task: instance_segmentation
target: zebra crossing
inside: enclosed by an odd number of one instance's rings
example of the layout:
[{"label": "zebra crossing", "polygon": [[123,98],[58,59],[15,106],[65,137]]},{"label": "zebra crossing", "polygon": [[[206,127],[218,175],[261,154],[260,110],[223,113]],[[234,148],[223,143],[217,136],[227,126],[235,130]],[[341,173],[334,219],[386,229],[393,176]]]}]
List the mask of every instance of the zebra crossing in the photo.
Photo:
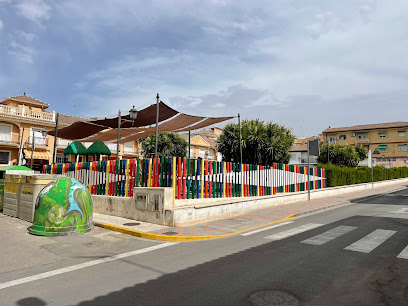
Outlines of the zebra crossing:
[{"label": "zebra crossing", "polygon": [[[382,229],[376,229],[367,235],[345,247],[344,250],[365,253],[369,253],[371,252],[391,238],[398,231]],[[320,246],[332,241],[358,229],[358,227],[341,225],[301,241],[300,243]],[[298,234],[304,233],[310,230],[318,228],[326,224],[309,223],[286,230],[262,238],[273,241],[277,241],[294,236]],[[403,259],[408,259],[408,245],[396,257]]]}]

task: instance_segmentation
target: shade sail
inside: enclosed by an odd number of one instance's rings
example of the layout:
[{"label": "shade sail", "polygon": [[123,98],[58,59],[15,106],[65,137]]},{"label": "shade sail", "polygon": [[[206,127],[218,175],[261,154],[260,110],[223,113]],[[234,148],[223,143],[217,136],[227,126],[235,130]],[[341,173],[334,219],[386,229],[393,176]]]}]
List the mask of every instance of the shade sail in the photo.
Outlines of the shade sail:
[{"label": "shade sail", "polygon": [[178,132],[189,131],[198,129],[202,128],[215,124],[232,119],[233,117],[219,117],[215,118],[208,118],[194,125],[189,126],[181,129],[176,130],[173,132]]},{"label": "shade sail", "polygon": [[[117,140],[118,130],[116,129],[108,129],[102,131],[95,135],[86,138],[81,141],[87,142],[91,142],[99,140],[102,141],[110,141]],[[124,137],[138,133],[143,132],[143,128],[130,128],[126,129],[121,129],[120,134],[121,138]]]},{"label": "shade sail", "polygon": [[109,148],[101,141],[95,141],[86,151],[87,154],[106,155],[111,155],[111,152]]},{"label": "shade sail", "polygon": [[66,149],[65,148],[63,154],[66,155],[74,154],[75,155],[79,154],[80,155],[86,155],[86,151],[87,151],[85,147],[81,142],[77,141],[75,141],[68,145]]},{"label": "shade sail", "polygon": [[[106,127],[98,125],[88,122],[84,122],[78,121],[80,122],[76,122],[69,126],[58,130],[57,136],[64,139],[74,140],[75,139],[81,139],[89,136],[99,132],[105,129],[106,129]],[[47,134],[54,136],[55,136],[55,131],[53,130],[54,131],[49,131]]]},{"label": "shade sail", "polygon": [[[139,111],[136,119],[134,123],[130,122],[124,122],[121,124],[121,128],[141,127],[144,126],[151,125],[156,123],[156,111],[157,105],[153,104],[146,108]],[[159,122],[166,120],[174,116],[179,113],[177,111],[171,108],[161,101],[160,100],[159,107]],[[118,128],[118,118],[113,118],[111,119],[106,119],[91,121],[92,123],[112,128]],[[130,120],[130,115],[121,116],[122,120]]]},{"label": "shade sail", "polygon": [[[52,158],[50,153],[46,151],[34,151],[33,158],[34,159],[50,159]],[[31,159],[31,152],[33,151],[25,149],[24,151],[26,159]]]}]

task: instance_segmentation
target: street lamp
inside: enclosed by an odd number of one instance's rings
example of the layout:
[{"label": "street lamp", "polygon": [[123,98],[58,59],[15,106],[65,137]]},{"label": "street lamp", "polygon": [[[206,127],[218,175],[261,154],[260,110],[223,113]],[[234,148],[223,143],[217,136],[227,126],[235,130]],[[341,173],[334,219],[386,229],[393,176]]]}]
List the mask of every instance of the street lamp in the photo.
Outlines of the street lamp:
[{"label": "street lamp", "polygon": [[380,153],[377,149],[377,148],[372,152],[371,161],[371,168],[372,184],[372,188],[374,188],[374,184],[373,169],[374,165],[373,164],[373,155],[380,155]]},{"label": "street lamp", "polygon": [[119,146],[120,134],[121,124],[127,122],[131,122],[133,126],[135,120],[136,120],[138,113],[138,112],[134,105],[129,111],[129,113],[131,120],[122,119],[121,116],[121,112],[119,109],[118,116],[118,127],[117,146],[117,153],[116,160],[120,159],[119,158]]}]

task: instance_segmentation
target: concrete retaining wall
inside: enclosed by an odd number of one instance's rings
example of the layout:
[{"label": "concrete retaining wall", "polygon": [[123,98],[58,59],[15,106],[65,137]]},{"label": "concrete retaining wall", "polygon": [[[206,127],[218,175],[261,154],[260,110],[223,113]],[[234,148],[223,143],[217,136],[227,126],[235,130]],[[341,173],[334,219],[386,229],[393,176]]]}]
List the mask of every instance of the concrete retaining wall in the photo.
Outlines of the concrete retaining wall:
[{"label": "concrete retaining wall", "polygon": [[[168,226],[185,226],[237,216],[246,213],[250,211],[255,210],[302,201],[307,201],[308,197],[307,192],[280,194],[269,196],[240,198],[214,199],[172,200],[172,188],[146,188],[140,187],[135,189],[134,198],[129,198],[106,196],[99,196],[93,195],[94,203],[94,212]],[[362,184],[329,188],[311,191],[311,199],[323,198],[372,188],[371,183]],[[408,183],[408,178],[378,182],[374,183],[374,188],[386,186],[404,182]]]}]

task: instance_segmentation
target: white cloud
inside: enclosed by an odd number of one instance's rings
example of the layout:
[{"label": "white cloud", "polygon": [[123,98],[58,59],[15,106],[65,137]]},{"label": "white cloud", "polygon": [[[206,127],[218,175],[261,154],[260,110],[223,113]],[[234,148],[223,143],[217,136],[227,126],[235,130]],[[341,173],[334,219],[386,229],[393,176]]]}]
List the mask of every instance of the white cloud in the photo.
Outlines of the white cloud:
[{"label": "white cloud", "polygon": [[39,23],[44,20],[48,20],[50,17],[50,12],[52,8],[42,0],[23,0],[15,6],[17,9],[19,14],[24,17],[34,22]]},{"label": "white cloud", "polygon": [[33,57],[35,53],[35,51],[32,47],[18,43],[14,40],[9,44],[10,48],[8,52],[8,53],[14,56],[19,60],[30,64],[33,64]]}]

